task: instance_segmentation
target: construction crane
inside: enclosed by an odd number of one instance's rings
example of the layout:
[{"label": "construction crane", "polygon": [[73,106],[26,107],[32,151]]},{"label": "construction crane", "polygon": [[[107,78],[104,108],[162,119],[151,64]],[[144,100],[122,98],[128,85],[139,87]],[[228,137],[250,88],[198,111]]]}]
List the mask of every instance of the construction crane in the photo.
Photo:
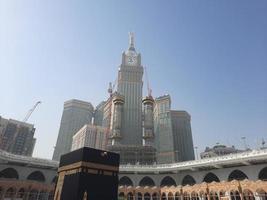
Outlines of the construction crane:
[{"label": "construction crane", "polygon": [[152,89],[150,87],[149,82],[148,75],[146,67],[144,67],[145,71],[146,78],[147,82],[147,90],[149,98],[151,95],[152,97]]},{"label": "construction crane", "polygon": [[109,83],[108,93],[109,93],[111,97],[114,92],[114,90],[117,84],[118,79],[116,79],[113,84],[110,82]]},{"label": "construction crane", "polygon": [[30,109],[25,117],[22,121],[23,122],[27,122],[33,112],[40,103],[41,105],[41,101],[37,101],[39,102],[35,102],[37,103]]},{"label": "construction crane", "polygon": [[118,82],[118,78],[116,78],[112,86],[112,90],[114,93],[115,90],[116,85],[117,87]]},{"label": "construction crane", "polygon": [[[14,135],[11,140],[7,141],[6,148],[7,149],[13,148],[12,147],[15,143],[17,137],[20,131],[21,127],[22,124],[26,122],[27,122],[27,121],[33,112],[36,108],[41,102],[42,101],[37,101],[39,102],[35,102],[37,103],[30,109],[25,117],[17,126],[16,133],[15,131]],[[3,139],[4,138],[0,138],[0,146],[2,145]]]}]

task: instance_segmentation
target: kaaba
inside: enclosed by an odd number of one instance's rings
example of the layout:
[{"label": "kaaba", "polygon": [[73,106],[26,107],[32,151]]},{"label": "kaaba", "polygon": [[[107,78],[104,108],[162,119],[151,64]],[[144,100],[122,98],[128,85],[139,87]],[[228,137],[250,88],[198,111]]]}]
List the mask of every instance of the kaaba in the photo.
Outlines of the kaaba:
[{"label": "kaaba", "polygon": [[58,180],[55,191],[54,200],[117,200],[118,192],[118,179],[119,165],[120,159],[119,154],[114,153],[90,148],[84,147],[61,156],[58,171]]}]

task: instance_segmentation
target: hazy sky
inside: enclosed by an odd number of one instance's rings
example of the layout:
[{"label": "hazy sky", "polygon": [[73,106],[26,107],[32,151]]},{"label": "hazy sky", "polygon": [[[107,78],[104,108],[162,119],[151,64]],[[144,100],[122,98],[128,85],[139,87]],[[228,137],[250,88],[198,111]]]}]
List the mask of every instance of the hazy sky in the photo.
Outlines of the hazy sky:
[{"label": "hazy sky", "polygon": [[64,101],[74,98],[89,101],[95,106],[101,101],[106,99],[108,83],[116,79],[122,51],[128,48],[128,31],[134,31],[136,38],[136,48],[142,55],[142,64],[147,67],[150,82],[154,97],[169,93],[172,99],[172,109],[186,110],[191,114],[194,145],[201,151],[207,146],[212,146],[217,142],[242,148],[244,147],[240,137],[245,136],[250,147],[258,148],[261,138],[267,139],[267,0],[226,0],[222,1],[216,0],[170,0],[166,1],[146,0],[131,1],[121,0],[91,0],[48,0],[42,1],[32,0],[0,0],[0,76],[1,80],[0,105],[0,116],[22,120],[36,101],[43,101],[28,121],[35,124],[37,141],[33,156],[51,158],[57,138]]}]

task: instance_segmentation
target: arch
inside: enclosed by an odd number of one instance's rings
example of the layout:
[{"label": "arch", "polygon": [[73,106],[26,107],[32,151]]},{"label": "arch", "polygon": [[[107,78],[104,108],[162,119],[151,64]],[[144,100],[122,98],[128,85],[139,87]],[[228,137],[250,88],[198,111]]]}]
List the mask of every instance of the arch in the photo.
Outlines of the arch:
[{"label": "arch", "polygon": [[127,195],[127,200],[134,200],[133,195],[132,191],[131,193],[130,191]]},{"label": "arch", "polygon": [[13,168],[7,168],[3,170],[0,172],[0,178],[6,178],[19,179],[19,176],[17,171]]},{"label": "arch", "polygon": [[267,181],[267,167],[263,168],[259,173],[258,178],[263,181]]},{"label": "arch", "polygon": [[243,192],[243,196],[244,200],[255,200],[255,198],[252,191],[251,191],[247,189],[246,188]]},{"label": "arch", "polygon": [[158,192],[157,194],[156,192],[152,194],[152,200],[159,200],[159,197]]},{"label": "arch", "polygon": [[168,200],[174,200],[174,198],[173,193],[169,192],[168,195]]},{"label": "arch", "polygon": [[228,179],[228,181],[237,180],[241,180],[248,179],[247,175],[243,172],[240,170],[234,170],[229,174]]},{"label": "arch", "polygon": [[262,200],[267,200],[267,192],[262,189],[257,189],[256,192],[257,199]]},{"label": "arch", "polygon": [[138,192],[137,195],[137,200],[142,200],[143,195],[141,194],[143,193]]},{"label": "arch", "polygon": [[160,184],[161,187],[168,186],[177,186],[177,185],[174,179],[169,176],[167,176],[163,178]]},{"label": "arch", "polygon": [[12,199],[14,197],[15,193],[15,189],[13,188],[9,188],[6,192],[4,196],[5,198],[9,198]]},{"label": "arch", "polygon": [[232,191],[231,190],[230,195],[231,200],[241,200],[240,193],[237,191]]},{"label": "arch", "polygon": [[183,194],[183,200],[190,200],[190,196],[189,193],[185,192]]},{"label": "arch", "polygon": [[202,191],[201,190],[199,194],[200,198],[200,199],[204,200],[208,200],[208,196],[206,192]]},{"label": "arch", "polygon": [[19,189],[19,191],[17,193],[16,197],[18,198],[22,198],[23,199],[24,198],[26,193],[25,194],[25,190],[26,189],[23,188]]},{"label": "arch", "polygon": [[144,196],[144,200],[150,200],[151,197],[149,193],[145,193]]},{"label": "arch", "polygon": [[216,182],[220,182],[219,178],[214,174],[214,173],[210,172],[206,174],[203,180],[203,182],[210,183],[214,181]]},{"label": "arch", "polygon": [[119,179],[119,186],[133,186],[133,182],[132,181],[129,177],[125,176],[123,176],[123,177]]},{"label": "arch", "polygon": [[154,181],[149,177],[147,176],[143,178],[142,179],[139,183],[139,186],[145,187],[146,186],[152,186],[150,187],[155,186],[155,185]]},{"label": "arch", "polygon": [[213,191],[211,191],[210,194],[210,200],[219,200],[219,197],[217,193]]},{"label": "arch", "polygon": [[34,189],[30,191],[28,200],[36,200],[38,196],[38,191]]},{"label": "arch", "polygon": [[167,200],[166,194],[164,193],[162,193],[161,198],[161,200]]},{"label": "arch", "polygon": [[125,196],[123,192],[120,192],[119,195],[118,200],[124,200],[125,198],[124,199]]},{"label": "arch", "polygon": [[265,191],[264,189],[260,188],[256,190],[256,193],[261,194],[262,193],[266,193],[267,191],[267,190]]},{"label": "arch", "polygon": [[219,193],[220,198],[225,197],[225,193],[227,193],[223,190],[222,189]]},{"label": "arch", "polygon": [[191,193],[191,200],[198,200],[199,198],[198,193],[194,191]]},{"label": "arch", "polygon": [[187,175],[183,178],[182,182],[182,186],[188,185],[192,185],[191,186],[195,184],[196,184],[196,183],[195,179],[191,176],[190,175]]},{"label": "arch", "polygon": [[181,196],[179,192],[176,192],[175,195],[175,200],[180,200],[181,198]]},{"label": "arch", "polygon": [[36,171],[32,172],[29,176],[28,174],[27,180],[31,180],[41,182],[45,182],[45,177],[42,172],[38,171]]}]

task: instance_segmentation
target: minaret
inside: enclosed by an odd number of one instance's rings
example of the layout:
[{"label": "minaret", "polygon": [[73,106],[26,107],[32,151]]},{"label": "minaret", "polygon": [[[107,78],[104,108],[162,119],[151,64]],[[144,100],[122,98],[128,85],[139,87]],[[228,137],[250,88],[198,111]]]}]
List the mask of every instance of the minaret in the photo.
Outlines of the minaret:
[{"label": "minaret", "polygon": [[116,91],[113,95],[112,101],[113,105],[113,111],[111,129],[111,145],[118,145],[120,144],[121,136],[122,117],[123,112],[124,98],[121,94],[120,96]]},{"label": "minaret", "polygon": [[123,121],[121,129],[121,144],[128,145],[142,145],[142,91],[143,83],[142,79],[143,75],[143,67],[141,64],[141,55],[136,52],[134,44],[134,37],[133,33],[129,33],[129,47],[127,51],[123,52],[122,57],[122,62],[119,68],[118,77],[118,86],[117,90],[120,95],[124,96],[124,104],[122,118]]},{"label": "minaret", "polygon": [[143,146],[154,146],[154,118],[153,114],[154,106],[154,100],[152,96],[150,95],[148,96],[146,96],[143,100],[143,136],[142,134],[143,140]]}]

